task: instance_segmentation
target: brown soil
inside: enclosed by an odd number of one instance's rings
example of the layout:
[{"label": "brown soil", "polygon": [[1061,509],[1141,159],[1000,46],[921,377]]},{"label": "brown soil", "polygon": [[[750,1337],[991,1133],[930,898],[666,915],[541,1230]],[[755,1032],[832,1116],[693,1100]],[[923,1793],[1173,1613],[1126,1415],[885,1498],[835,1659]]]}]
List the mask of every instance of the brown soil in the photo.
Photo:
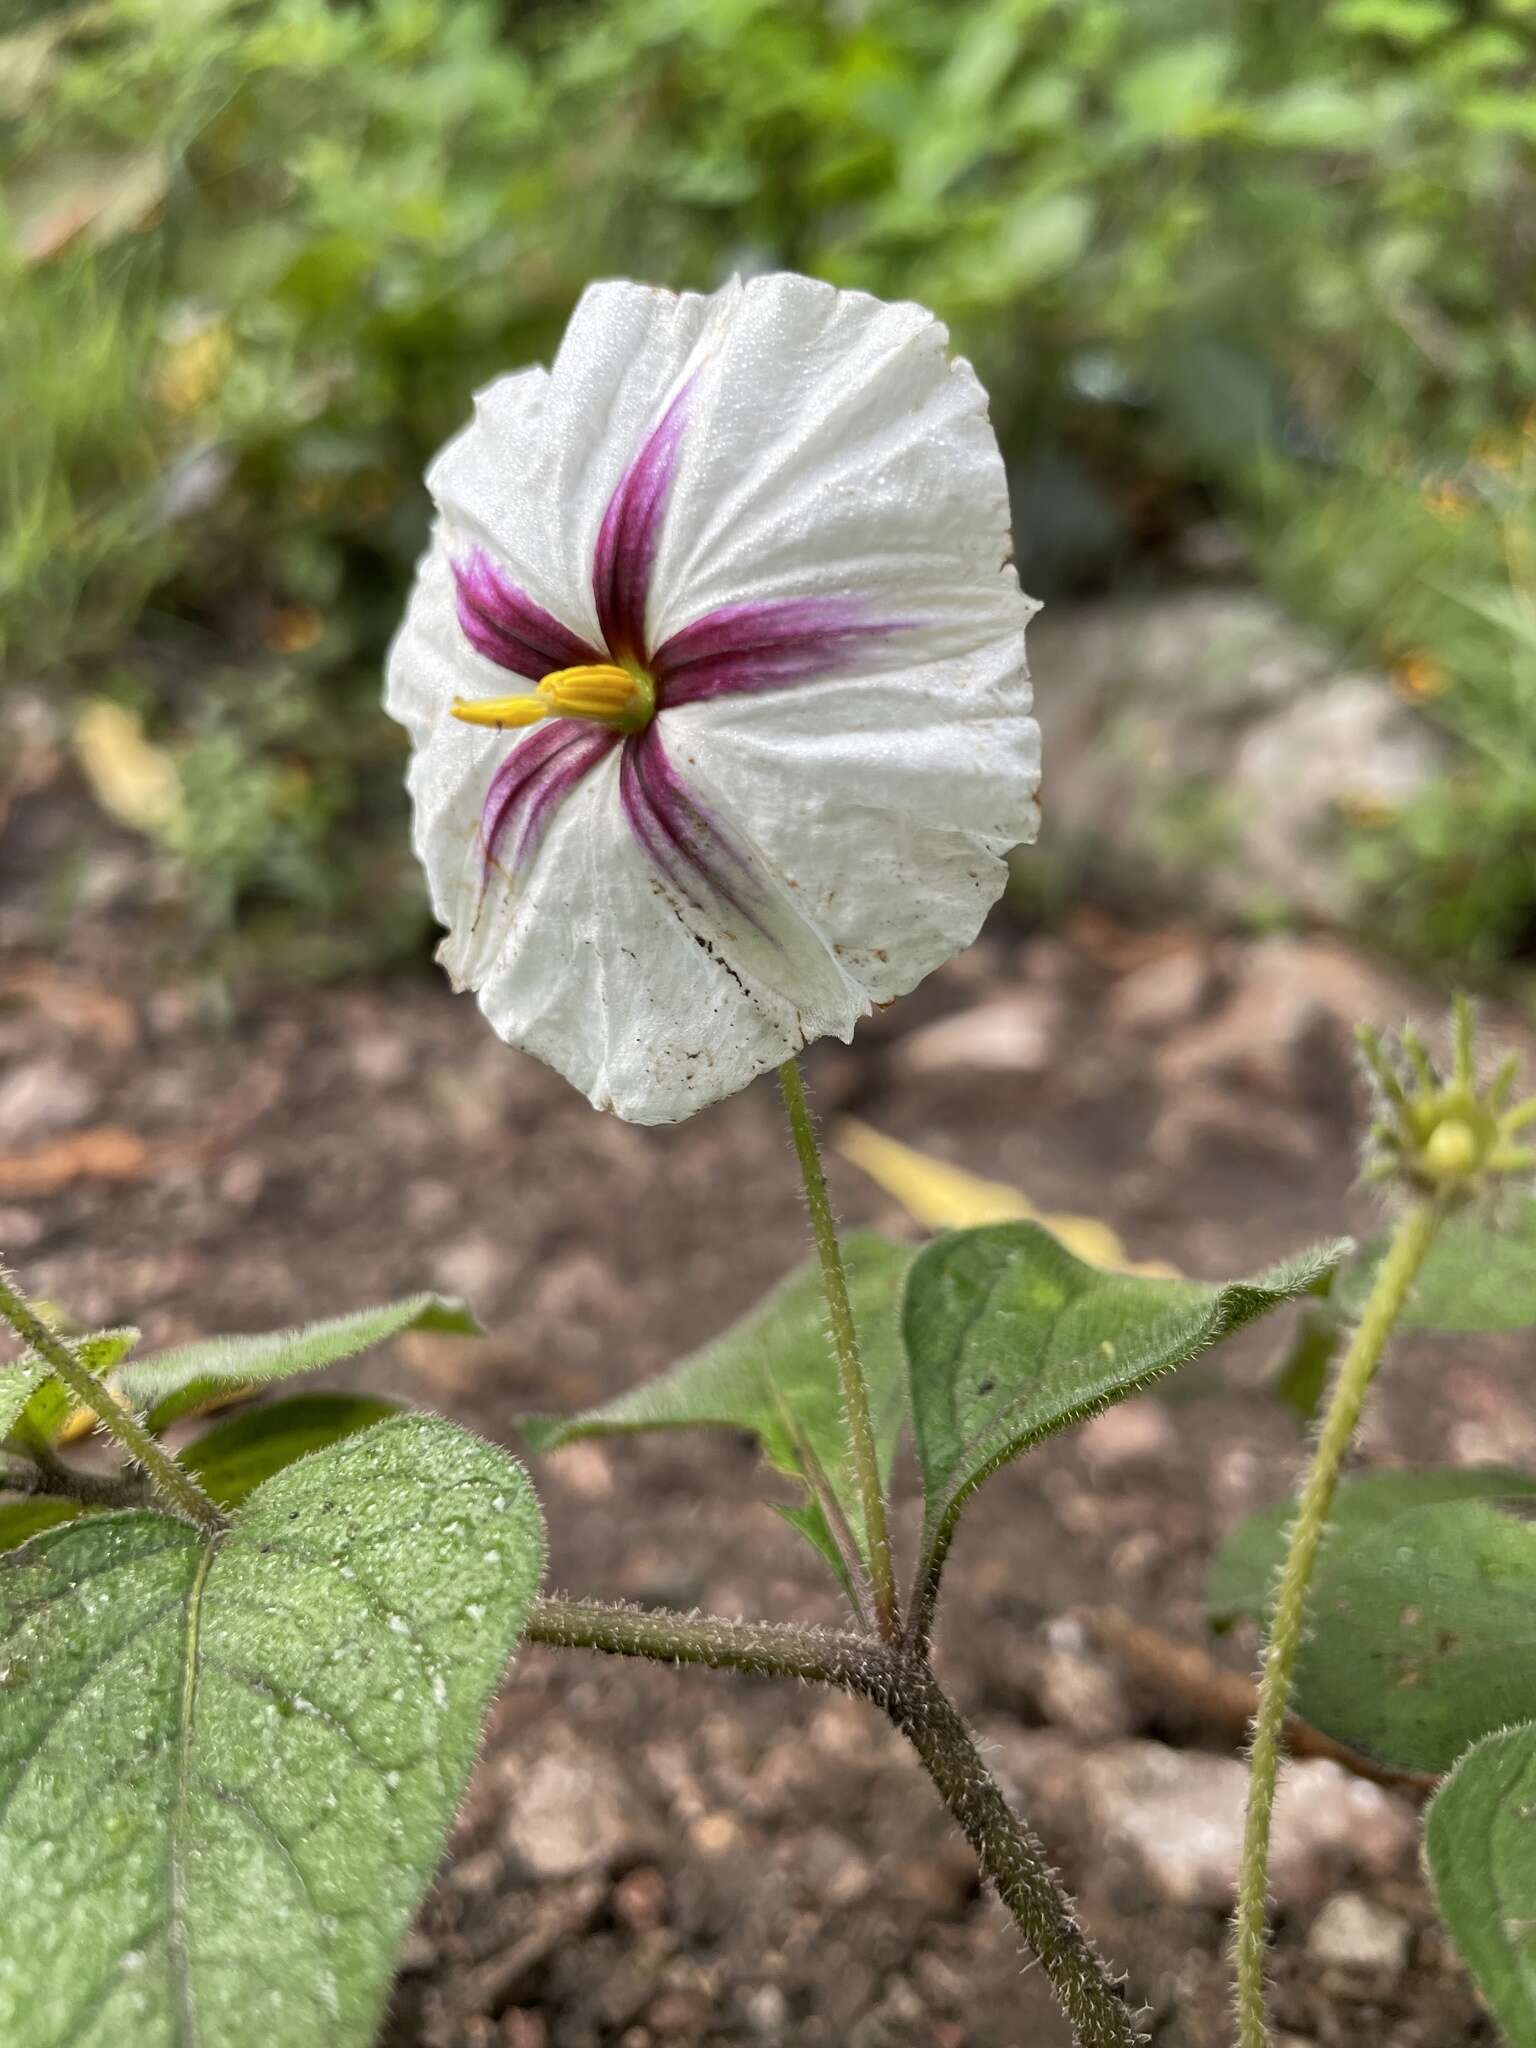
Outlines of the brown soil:
[{"label": "brown soil", "polygon": [[[719,1329],[803,1255],[803,1222],[773,1091],[763,1085],[678,1129],[647,1133],[596,1115],[554,1075],[495,1043],[471,1006],[426,977],[223,1002],[173,965],[176,925],[145,914],[142,857],[115,844],[99,854],[94,904],[56,923],[43,882],[81,816],[58,797],[22,808],[6,837],[12,878],[0,914],[0,1242],[34,1288],[89,1319],[138,1321],[155,1341],[289,1321],[430,1285],[469,1295],[494,1334],[484,1343],[410,1338],[339,1377],[435,1407],[508,1444],[518,1410],[582,1405],[636,1381]],[[1046,2048],[1067,2035],[902,1745],[869,1711],[830,1695],[537,1650],[523,1654],[496,1709],[444,1873],[407,1949],[387,2038],[391,2048],[934,2043],[936,2048]],[[1213,1278],[1242,1272],[1369,1214],[1352,1195],[1358,1106],[1343,1022],[1365,1009],[1391,1019],[1413,994],[1338,948],[1132,932],[1085,913],[1059,936],[995,925],[971,955],[810,1069],[819,1102],[1062,1208],[1105,1217],[1135,1251]],[[1225,2042],[1221,1913],[1171,1902],[1124,1851],[1107,1854],[1085,1823],[1075,1772],[1108,1739],[1151,1738],[1213,1756],[1238,1753],[1232,1723],[1125,1669],[1071,1620],[1111,1602],[1181,1641],[1201,1644],[1200,1579],[1213,1545],[1243,1511],[1285,1488],[1301,1448],[1295,1424],[1262,1386],[1280,1331],[1272,1325],[1193,1373],[1187,1399],[1142,1404],[1131,1425],[1050,1444],[995,1480],[974,1507],[954,1559],[939,1652],[946,1679],[1035,1813],[1092,1929],[1147,2001],[1159,2044]],[[726,1436],[577,1446],[538,1465],[557,1586],[729,1612],[840,1621],[843,1603],[810,1551],[767,1509],[750,1445]],[[1495,2039],[1436,1922],[1410,1847],[1387,1872],[1332,1874],[1410,1923],[1409,1963],[1401,1970],[1320,1963],[1306,1948],[1314,1905],[1282,1918],[1276,1960],[1278,2021],[1303,2044],[1444,2048]],[[1370,1460],[1533,1455],[1536,1433],[1514,1351],[1414,1344],[1396,1358],[1364,1446]],[[1018,1006],[1019,1066],[1002,1071],[923,1031],[1004,995]],[[848,1220],[913,1229],[862,1176],[834,1168]],[[904,1473],[901,1530],[911,1536],[912,1484]]]}]

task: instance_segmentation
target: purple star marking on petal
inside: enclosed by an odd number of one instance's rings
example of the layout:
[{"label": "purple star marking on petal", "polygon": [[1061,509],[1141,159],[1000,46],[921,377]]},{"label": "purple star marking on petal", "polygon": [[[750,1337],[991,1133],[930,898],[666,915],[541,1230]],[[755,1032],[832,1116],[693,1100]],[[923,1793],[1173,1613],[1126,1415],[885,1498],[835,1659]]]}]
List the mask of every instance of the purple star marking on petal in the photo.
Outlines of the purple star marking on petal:
[{"label": "purple star marking on petal", "polygon": [[627,739],[620,764],[620,795],[625,815],[640,846],[680,892],[697,905],[700,888],[724,902],[758,930],[766,929],[746,898],[756,890],[750,864],[723,827],[678,774],[665,749],[658,723],[653,722],[644,732]]},{"label": "purple star marking on petal", "polygon": [[571,719],[557,719],[531,729],[498,766],[488,788],[481,815],[481,838],[486,877],[498,863],[516,870],[526,865],[542,836],[552,811],[619,742],[618,733]]},{"label": "purple star marking on petal", "polygon": [[604,656],[535,602],[506,575],[483,549],[475,548],[465,561],[452,563],[457,593],[457,610],[460,626],[475,650],[499,666],[535,682],[561,668],[601,662]]},{"label": "purple star marking on petal", "polygon": [[599,620],[612,660],[646,661],[645,618],[650,581],[683,434],[692,379],[677,392],[620,479],[604,513],[595,549],[593,588]]},{"label": "purple star marking on petal", "polygon": [[845,663],[848,655],[908,626],[908,621],[870,621],[865,607],[844,598],[764,599],[721,606],[671,636],[656,653],[653,665],[659,703],[669,708],[735,694],[789,687],[832,672]]},{"label": "purple star marking on petal", "polygon": [[[624,471],[605,510],[595,549],[592,586],[607,653],[598,651],[527,596],[480,548],[454,567],[460,623],[472,647],[504,669],[538,682],[555,670],[607,661],[645,664],[655,685],[657,712],[729,696],[790,688],[846,668],[850,656],[911,625],[911,620],[874,620],[857,600],[827,597],[777,598],[722,605],[671,636],[652,656],[645,644],[647,599],[687,416],[692,379],[679,388]],[[558,718],[531,728],[498,765],[486,794],[480,822],[486,880],[497,865],[517,872],[533,857],[554,810],[616,746],[621,746],[618,798],[637,843],[675,889],[698,907],[712,898],[764,933],[762,892],[749,859],[678,772],[663,743],[660,718],[629,736],[578,719]]]}]

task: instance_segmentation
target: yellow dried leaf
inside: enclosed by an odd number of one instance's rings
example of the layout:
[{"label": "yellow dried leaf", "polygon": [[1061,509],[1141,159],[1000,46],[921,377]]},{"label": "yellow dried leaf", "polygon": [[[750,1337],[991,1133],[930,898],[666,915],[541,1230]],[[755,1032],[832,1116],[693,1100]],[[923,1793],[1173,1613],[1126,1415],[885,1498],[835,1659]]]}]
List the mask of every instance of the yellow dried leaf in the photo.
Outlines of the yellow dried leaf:
[{"label": "yellow dried leaf", "polygon": [[1103,1222],[1083,1215],[1041,1212],[1020,1189],[984,1178],[916,1151],[854,1119],[845,1119],[835,1132],[835,1148],[894,1198],[916,1221],[931,1229],[966,1229],[999,1222],[1026,1220],[1041,1224],[1074,1256],[1100,1269],[1156,1277],[1178,1277],[1177,1269],[1162,1261],[1133,1261],[1117,1234]]},{"label": "yellow dried leaf", "polygon": [[73,737],[76,755],[98,801],[109,814],[134,829],[153,836],[161,835],[177,821],[181,810],[181,788],[176,766],[169,754],[146,739],[139,718],[126,707],[98,698],[87,705],[76,721]]},{"label": "yellow dried leaf", "polygon": [[1022,1192],[1006,1184],[994,1182],[916,1151],[854,1119],[844,1119],[834,1137],[835,1148],[893,1197],[916,1221],[931,1229],[969,1228],[1009,1220],[1038,1220],[1038,1212]]}]

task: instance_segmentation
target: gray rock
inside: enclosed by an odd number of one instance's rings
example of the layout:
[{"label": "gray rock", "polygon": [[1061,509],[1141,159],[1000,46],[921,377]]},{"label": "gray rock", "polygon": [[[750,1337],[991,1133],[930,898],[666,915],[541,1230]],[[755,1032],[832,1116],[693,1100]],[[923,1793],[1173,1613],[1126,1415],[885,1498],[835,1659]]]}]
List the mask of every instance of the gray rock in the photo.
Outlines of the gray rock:
[{"label": "gray rock", "polygon": [[0,1080],[0,1131],[9,1145],[32,1141],[82,1123],[94,1111],[99,1093],[78,1069],[62,1058],[45,1057],[15,1067]]},{"label": "gray rock", "polygon": [[1340,850],[1353,818],[1399,812],[1411,804],[1444,758],[1443,741],[1382,676],[1349,669],[1329,644],[1257,592],[1225,587],[1196,587],[1089,608],[1048,607],[1030,630],[1030,651],[1046,745],[1048,824],[1037,858],[1093,866],[1180,905],[1245,915],[1277,910],[1345,924],[1364,908],[1362,888]]},{"label": "gray rock", "polygon": [[1054,1059],[1060,1007],[1045,991],[1029,990],[1007,995],[951,1014],[900,1039],[894,1055],[897,1071],[916,1076],[962,1070],[1031,1074],[1045,1071]]},{"label": "gray rock", "polygon": [[[1247,1769],[1236,1759],[1176,1750],[1155,1742],[1121,1742],[1082,1759],[1080,1770],[1083,1798],[1095,1826],[1138,1864],[1151,1890],[1171,1902],[1225,1910],[1233,1900],[1242,1839]],[[1277,1901],[1288,1907],[1324,1897],[1345,1869],[1384,1873],[1410,1851],[1417,1835],[1412,1811],[1401,1799],[1325,1760],[1306,1760],[1287,1767],[1275,1809],[1270,1882]]]},{"label": "gray rock", "polygon": [[1323,1964],[1376,1971],[1396,1977],[1406,1969],[1412,1930],[1406,1920],[1359,1893],[1345,1892],[1328,1899],[1317,1915],[1307,1936],[1307,1953]]},{"label": "gray rock", "polygon": [[503,1827],[503,1842],[536,1878],[558,1879],[613,1865],[632,1848],[636,1837],[633,1796],[627,1783],[605,1756],[595,1751],[571,1748],[520,1761],[516,1770],[508,1774],[509,1809]]},{"label": "gray rock", "polygon": [[1090,1742],[1126,1736],[1135,1724],[1135,1716],[1113,1669],[1103,1661],[1070,1646],[1050,1645],[1041,1656],[1037,1682],[1041,1707],[1048,1721]]}]

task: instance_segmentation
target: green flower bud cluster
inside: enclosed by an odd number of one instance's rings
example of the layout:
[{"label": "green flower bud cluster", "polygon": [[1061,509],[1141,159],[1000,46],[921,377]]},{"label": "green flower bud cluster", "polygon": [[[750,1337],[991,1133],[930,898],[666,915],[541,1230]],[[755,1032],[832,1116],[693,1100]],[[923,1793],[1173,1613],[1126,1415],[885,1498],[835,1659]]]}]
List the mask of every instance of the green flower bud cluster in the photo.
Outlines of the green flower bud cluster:
[{"label": "green flower bud cluster", "polygon": [[1500,1178],[1536,1170],[1536,1148],[1520,1139],[1536,1122],[1536,1096],[1509,1106],[1519,1071],[1518,1056],[1507,1056],[1485,1084],[1477,1078],[1474,1016],[1466,997],[1456,998],[1452,1023],[1453,1061],[1448,1075],[1437,1068],[1416,1028],[1408,1026],[1391,1038],[1363,1026],[1357,1037],[1378,1092],[1379,1113],[1370,1130],[1367,1178],[1456,1202],[1484,1193]]}]

